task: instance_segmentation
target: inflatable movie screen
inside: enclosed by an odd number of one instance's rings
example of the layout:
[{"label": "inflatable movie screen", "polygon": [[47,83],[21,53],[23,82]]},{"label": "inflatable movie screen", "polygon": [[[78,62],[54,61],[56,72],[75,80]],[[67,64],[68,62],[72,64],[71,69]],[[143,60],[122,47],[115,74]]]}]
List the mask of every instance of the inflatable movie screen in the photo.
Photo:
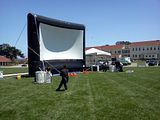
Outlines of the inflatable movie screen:
[{"label": "inflatable movie screen", "polygon": [[43,70],[47,67],[51,67],[52,69],[52,73],[57,73],[65,63],[70,71],[82,71],[83,67],[84,65],[85,67],[85,26],[81,24],[73,23],[59,20],[55,19],[49,18],[35,14],[33,14],[29,13],[27,17],[28,17],[28,56],[29,74],[30,76],[34,76],[36,71],[39,69]]}]

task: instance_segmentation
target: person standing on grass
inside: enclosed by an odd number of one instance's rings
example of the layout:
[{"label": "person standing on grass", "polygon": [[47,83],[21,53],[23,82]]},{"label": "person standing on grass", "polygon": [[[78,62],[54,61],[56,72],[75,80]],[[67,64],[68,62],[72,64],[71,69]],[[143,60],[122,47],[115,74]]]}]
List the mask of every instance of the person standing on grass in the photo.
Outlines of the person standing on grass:
[{"label": "person standing on grass", "polygon": [[102,65],[102,69],[104,73],[105,72],[107,71],[107,63],[105,61]]},{"label": "person standing on grass", "polygon": [[61,83],[60,81],[59,87],[55,90],[57,91],[61,91],[60,90],[61,88],[63,84],[66,91],[67,89],[67,84],[69,79],[68,72],[69,71],[66,66],[65,64],[60,72],[60,76],[62,77]]}]

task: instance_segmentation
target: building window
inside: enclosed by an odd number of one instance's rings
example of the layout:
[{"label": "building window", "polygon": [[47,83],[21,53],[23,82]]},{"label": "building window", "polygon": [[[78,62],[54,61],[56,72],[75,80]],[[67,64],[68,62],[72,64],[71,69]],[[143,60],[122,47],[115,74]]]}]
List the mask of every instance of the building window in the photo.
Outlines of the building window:
[{"label": "building window", "polygon": [[146,54],[146,59],[148,57]]},{"label": "building window", "polygon": [[137,55],[134,56],[137,57]]},{"label": "building window", "polygon": [[139,51],[141,51],[141,48],[139,48]]},{"label": "building window", "polygon": [[134,51],[134,48],[131,50]]},{"label": "building window", "polygon": [[156,47],[154,47],[154,50],[156,50]]},{"label": "building window", "polygon": [[128,50],[122,50],[122,53],[130,53],[130,51]]},{"label": "building window", "polygon": [[152,47],[150,47],[150,50],[152,50]]},{"label": "building window", "polygon": [[136,50],[137,52],[137,47]]},{"label": "building window", "polygon": [[148,56],[151,57],[151,55]]},{"label": "building window", "polygon": [[121,54],[121,51],[118,51],[119,54]]},{"label": "building window", "polygon": [[149,50],[149,48],[146,49]]},{"label": "building window", "polygon": [[143,52],[145,49],[146,48],[143,48]]},{"label": "building window", "polygon": [[133,53],[133,57],[134,59],[134,55]]},{"label": "building window", "polygon": [[116,55],[116,50],[115,53]]},{"label": "building window", "polygon": [[154,55],[151,56],[154,58]]}]

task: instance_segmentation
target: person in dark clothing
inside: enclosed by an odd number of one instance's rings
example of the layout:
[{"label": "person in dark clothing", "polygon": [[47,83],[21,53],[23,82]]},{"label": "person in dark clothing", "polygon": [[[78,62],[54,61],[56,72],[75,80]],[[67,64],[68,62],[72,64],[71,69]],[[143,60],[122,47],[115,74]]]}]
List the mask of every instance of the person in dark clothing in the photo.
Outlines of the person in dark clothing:
[{"label": "person in dark clothing", "polygon": [[104,73],[105,72],[108,70],[108,63],[104,62],[102,65],[102,69]]},{"label": "person in dark clothing", "polygon": [[123,72],[123,65],[118,61],[116,61],[115,64],[116,70],[119,72]]},{"label": "person in dark clothing", "polygon": [[68,75],[68,71],[69,71],[66,66],[65,64],[60,72],[60,76],[62,77],[61,83],[60,81],[59,87],[55,90],[57,91],[61,91],[60,90],[63,84],[66,91],[67,89],[67,83],[69,79]]}]

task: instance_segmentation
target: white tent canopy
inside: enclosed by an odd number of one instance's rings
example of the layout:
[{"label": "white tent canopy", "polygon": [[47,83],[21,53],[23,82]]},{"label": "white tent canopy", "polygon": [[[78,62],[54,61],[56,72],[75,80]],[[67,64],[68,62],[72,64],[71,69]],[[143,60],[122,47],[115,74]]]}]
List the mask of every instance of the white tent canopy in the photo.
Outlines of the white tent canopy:
[{"label": "white tent canopy", "polygon": [[91,54],[100,55],[104,55],[111,56],[111,53],[107,52],[94,48],[91,48],[85,51],[86,56],[87,55],[93,55]]}]

